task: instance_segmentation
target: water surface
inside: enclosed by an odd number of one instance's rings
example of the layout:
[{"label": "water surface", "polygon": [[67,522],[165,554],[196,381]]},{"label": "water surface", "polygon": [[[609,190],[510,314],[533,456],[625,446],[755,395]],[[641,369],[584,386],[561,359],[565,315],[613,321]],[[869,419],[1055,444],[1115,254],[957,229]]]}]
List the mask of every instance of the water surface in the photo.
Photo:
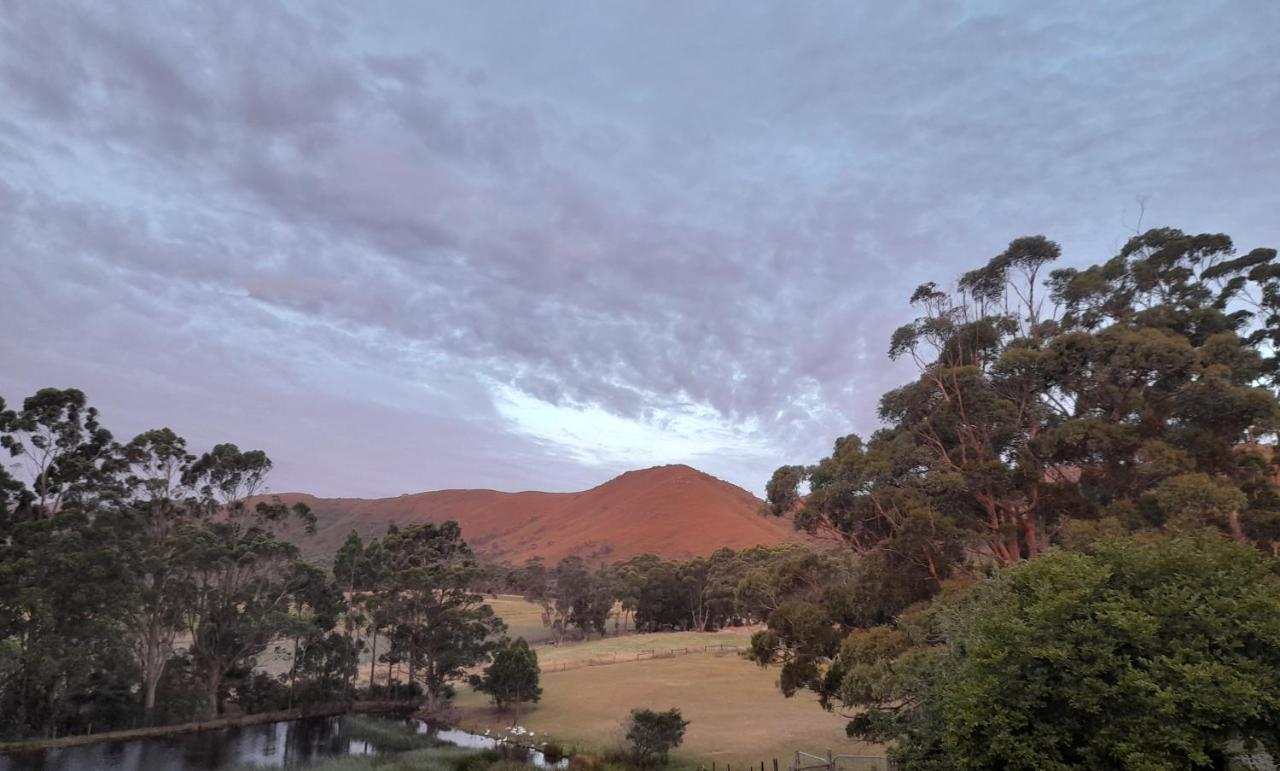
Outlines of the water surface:
[{"label": "water surface", "polygon": [[[0,771],[164,771],[211,770],[252,765],[268,768],[299,767],[327,757],[376,754],[378,748],[347,734],[342,717],[319,717],[164,737],[103,742],[0,756]],[[419,733],[432,734],[459,746],[481,749],[499,749],[510,757],[548,768],[563,767],[565,763],[547,764],[540,753],[502,744],[494,738],[445,727],[434,726],[413,720]],[[377,718],[401,723],[394,718]]]}]

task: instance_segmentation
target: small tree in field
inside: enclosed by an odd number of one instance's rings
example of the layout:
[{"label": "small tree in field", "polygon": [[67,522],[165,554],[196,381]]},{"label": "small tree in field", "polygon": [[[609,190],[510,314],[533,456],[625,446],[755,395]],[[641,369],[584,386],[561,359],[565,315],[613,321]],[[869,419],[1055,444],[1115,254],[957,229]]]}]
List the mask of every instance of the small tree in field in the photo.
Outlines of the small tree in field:
[{"label": "small tree in field", "polygon": [[683,719],[679,709],[674,708],[661,712],[648,709],[633,709],[627,726],[626,740],[630,743],[636,764],[642,768],[647,768],[664,765],[668,762],[670,749],[680,745],[689,722]]},{"label": "small tree in field", "polygon": [[514,640],[503,639],[494,650],[492,662],[477,681],[475,687],[482,692],[489,694],[493,702],[501,709],[527,702],[538,702],[541,695],[539,680],[540,671],[536,652],[532,650],[522,636]]}]

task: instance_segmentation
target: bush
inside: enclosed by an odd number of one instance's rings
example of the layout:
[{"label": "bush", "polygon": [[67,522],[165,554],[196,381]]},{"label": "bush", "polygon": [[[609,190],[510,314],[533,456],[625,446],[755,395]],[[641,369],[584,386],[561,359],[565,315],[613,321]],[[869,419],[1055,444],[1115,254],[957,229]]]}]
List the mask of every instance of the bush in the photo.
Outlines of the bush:
[{"label": "bush", "polygon": [[565,751],[561,745],[553,741],[549,741],[542,744],[541,751],[545,760],[551,763],[557,763],[565,757]]},{"label": "bush", "polygon": [[630,746],[634,761],[641,769],[668,763],[670,750],[680,745],[689,722],[683,719],[679,709],[673,708],[666,711],[660,712],[648,709],[638,709],[632,710],[627,726],[626,738]]},{"label": "bush", "polygon": [[245,714],[250,714],[283,710],[289,706],[289,688],[286,684],[264,672],[254,672],[239,682],[235,689],[235,702]]},{"label": "bush", "polygon": [[538,702],[541,695],[539,680],[540,672],[536,652],[530,648],[523,637],[512,640],[505,638],[498,643],[493,655],[492,663],[485,668],[483,676],[474,680],[473,685],[477,690],[489,694],[493,702],[501,709],[524,702]]},{"label": "bush", "polygon": [[1005,570],[968,591],[935,600],[925,611],[933,618],[902,616],[897,627],[856,632],[844,641],[834,666],[841,672],[841,703],[864,710],[849,728],[859,738],[895,742],[891,753],[906,769],[954,768],[958,757],[966,769],[1108,768],[1128,770],[1226,768],[1239,753],[1280,748],[1280,583],[1274,564],[1253,548],[1210,534],[1168,538],[1148,536],[1099,541],[1082,552],[1055,552]]}]

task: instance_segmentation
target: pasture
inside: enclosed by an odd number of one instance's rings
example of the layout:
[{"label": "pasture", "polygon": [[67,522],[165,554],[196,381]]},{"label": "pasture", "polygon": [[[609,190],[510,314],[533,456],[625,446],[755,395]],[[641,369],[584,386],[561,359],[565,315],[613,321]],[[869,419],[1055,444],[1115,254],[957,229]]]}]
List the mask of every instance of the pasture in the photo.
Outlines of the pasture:
[{"label": "pasture", "polygon": [[679,708],[691,722],[683,744],[674,757],[677,767],[728,765],[746,771],[776,757],[784,767],[795,751],[880,754],[881,747],[848,740],[844,735],[845,719],[822,710],[812,696],[801,694],[787,700],[776,687],[777,669],[763,669],[733,653],[693,653],[687,655],[550,671],[555,662],[587,658],[606,659],[611,655],[649,649],[693,648],[721,644],[746,644],[744,635],[721,632],[715,634],[677,633],[634,635],[550,648],[541,645],[537,650],[544,669],[541,680],[543,695],[540,704],[522,706],[518,714],[494,710],[484,695],[461,687],[457,701],[458,721],[462,727],[497,732],[506,730],[514,721],[536,734],[535,741],[553,739],[568,747],[599,751],[623,745],[623,723],[633,707]]}]

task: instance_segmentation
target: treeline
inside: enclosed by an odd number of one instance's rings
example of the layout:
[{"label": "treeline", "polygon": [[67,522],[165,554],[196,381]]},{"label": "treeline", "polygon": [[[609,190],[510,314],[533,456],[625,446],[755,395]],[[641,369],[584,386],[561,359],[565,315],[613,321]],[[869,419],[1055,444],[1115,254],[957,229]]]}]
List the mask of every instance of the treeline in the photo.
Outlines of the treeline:
[{"label": "treeline", "polygon": [[[347,543],[332,572],[300,561],[297,548],[281,536],[283,527],[311,524],[310,511],[261,494],[272,464],[265,454],[223,443],[200,455],[189,452],[185,441],[167,428],[145,432],[125,443],[117,442],[79,390],[43,389],[12,410],[0,400],[0,444],[12,461],[0,466],[0,737],[51,736],[215,716],[229,702],[249,713],[356,697],[359,686],[376,695],[445,697],[464,669],[485,660],[504,626],[471,588],[479,569],[455,522],[394,529],[367,549],[357,541]],[[276,676],[254,670],[260,658],[277,648],[289,670]],[[358,662],[365,653],[388,669],[358,684]],[[390,667],[409,674],[397,690]]]},{"label": "treeline", "polygon": [[583,637],[608,633],[611,615],[615,633],[628,627],[640,632],[677,631],[713,631],[722,627],[759,623],[785,602],[796,597],[821,595],[853,570],[847,555],[819,553],[795,544],[735,551],[724,547],[707,557],[667,561],[650,553],[593,569],[580,557],[570,556],[550,567],[539,557],[518,566],[492,566],[485,572],[483,590],[516,592],[543,606],[543,624],[552,630],[556,642],[568,634]]},{"label": "treeline", "polygon": [[779,468],[767,485],[767,511],[844,547],[857,561],[852,578],[817,598],[794,601],[768,613],[769,629],[753,637],[753,656],[763,664],[779,664],[783,690],[813,689],[827,707],[841,706],[854,715],[850,735],[893,744],[896,757],[909,769],[1226,768],[1233,755],[1264,747],[1280,757],[1280,586],[1275,556],[1280,549],[1280,500],[1274,439],[1280,422],[1280,268],[1273,248],[1237,255],[1227,236],[1158,229],[1133,237],[1113,259],[1084,269],[1053,269],[1060,247],[1041,236],[1017,239],[1001,254],[960,278],[953,292],[925,283],[910,297],[920,316],[893,334],[888,354],[916,362],[919,377],[881,397],[879,414],[884,426],[869,437],[845,436],[820,463]]}]

